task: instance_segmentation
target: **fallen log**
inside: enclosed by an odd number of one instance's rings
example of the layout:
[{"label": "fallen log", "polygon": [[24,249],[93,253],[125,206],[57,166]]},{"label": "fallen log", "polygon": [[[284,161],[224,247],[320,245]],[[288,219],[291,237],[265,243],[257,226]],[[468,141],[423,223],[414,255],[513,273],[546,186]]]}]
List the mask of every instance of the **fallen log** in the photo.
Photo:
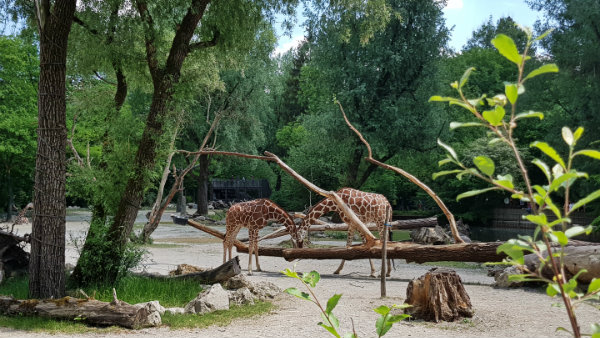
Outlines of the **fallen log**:
[{"label": "fallen log", "polygon": [[134,329],[151,326],[155,326],[161,323],[159,319],[157,324],[151,320],[155,318],[147,306],[141,307],[131,305],[121,301],[104,302],[93,299],[80,299],[68,297],[58,299],[36,300],[38,299],[20,300],[6,296],[0,296],[0,313],[4,315],[24,316],[37,316],[54,319],[76,321],[92,325],[105,326],[110,326],[114,325]]},{"label": "fallen log", "polygon": [[[499,254],[495,251],[502,242],[477,243],[438,245],[424,245],[402,242],[389,242],[387,245],[387,257],[395,259],[404,259],[408,262],[414,262],[419,263],[441,261],[484,262],[498,262],[507,256],[502,253]],[[375,242],[378,244],[370,248],[362,245],[357,245],[347,248],[343,247],[337,248],[299,248],[259,247],[259,252],[261,256],[267,256],[282,257],[289,261],[296,259],[341,259],[350,260],[382,257],[382,249],[379,242]],[[247,253],[247,247],[236,247],[238,253]]]},{"label": "fallen log", "polygon": [[216,268],[209,270],[190,273],[172,276],[166,276],[163,278],[170,279],[191,279],[196,280],[204,284],[211,284],[220,283],[226,281],[231,278],[241,273],[241,268],[239,262],[239,257],[235,256],[234,258],[230,260]]},{"label": "fallen log", "polygon": [[[419,263],[439,261],[486,262],[502,261],[507,255],[496,253],[496,248],[503,242],[475,243],[440,245],[424,245],[402,242],[388,242],[387,258],[404,259],[408,262],[414,262]],[[259,255],[264,256],[282,257],[288,261],[296,259],[342,259],[349,260],[371,258],[382,258],[381,242],[377,241],[375,246],[369,247],[362,245],[357,245],[347,248],[287,248],[258,246]],[[222,239],[225,235],[219,231],[206,226],[192,220],[188,220],[188,225]],[[237,239],[234,244],[238,253],[248,253],[248,246]]]}]

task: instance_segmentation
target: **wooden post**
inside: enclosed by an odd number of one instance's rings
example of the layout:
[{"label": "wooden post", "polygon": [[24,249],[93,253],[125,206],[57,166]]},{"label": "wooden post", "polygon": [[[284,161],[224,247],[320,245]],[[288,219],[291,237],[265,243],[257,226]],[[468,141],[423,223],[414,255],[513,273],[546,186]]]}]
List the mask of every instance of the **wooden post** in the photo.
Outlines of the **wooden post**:
[{"label": "wooden post", "polygon": [[382,243],[382,248],[381,271],[381,298],[387,297],[386,296],[386,289],[387,259],[387,237],[389,224],[388,226],[387,222],[384,226],[383,236]]}]

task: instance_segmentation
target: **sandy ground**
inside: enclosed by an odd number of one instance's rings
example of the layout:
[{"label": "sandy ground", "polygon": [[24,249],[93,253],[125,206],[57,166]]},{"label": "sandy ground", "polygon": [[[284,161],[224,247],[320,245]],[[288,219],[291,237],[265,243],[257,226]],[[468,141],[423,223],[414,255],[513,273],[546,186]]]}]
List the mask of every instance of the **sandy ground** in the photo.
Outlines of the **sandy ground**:
[{"label": "sandy ground", "polygon": [[[551,337],[569,336],[564,332],[556,332],[557,327],[571,328],[564,309],[553,305],[560,301],[548,297],[538,289],[501,289],[493,287],[493,279],[487,276],[485,268],[455,269],[461,277],[471,300],[475,313],[475,317],[452,323],[431,323],[420,321],[399,322],[388,332],[387,337]],[[334,312],[340,319],[342,333],[351,332],[353,320],[358,337],[375,337],[375,321],[378,315],[372,310],[380,305],[402,304],[406,296],[406,288],[409,281],[424,274],[432,266],[411,264],[396,261],[396,267],[387,283],[388,298],[380,299],[380,281],[369,277],[369,265],[367,260],[347,262],[341,276],[331,274],[340,262],[335,260],[303,260],[288,262],[281,258],[263,256],[260,261],[263,272],[256,272],[248,278],[255,281],[271,281],[282,288],[302,286],[296,280],[283,276],[279,271],[295,267],[296,271],[318,270],[322,278],[315,290],[320,300],[324,302],[335,293],[344,294]],[[117,334],[98,333],[86,335],[92,337],[146,337],[151,336],[190,337],[328,337],[327,332],[317,324],[321,319],[315,304],[282,293],[275,301],[277,308],[269,314],[258,318],[242,319],[224,327],[216,325],[202,330],[170,330],[166,328],[153,328]],[[222,243],[191,227],[174,225],[161,225],[154,234],[155,243],[161,243],[150,248],[150,254],[144,261],[142,269],[151,272],[166,273],[183,263],[206,267],[216,267],[222,263]],[[73,244],[73,239],[81,238],[85,234],[87,223],[71,219],[67,226],[67,262],[74,264],[78,256]],[[600,322],[600,312],[590,306],[580,305],[577,310],[579,322],[584,332],[588,332],[591,323]],[[61,335],[35,334],[0,327],[0,337],[61,337]],[[240,254],[243,269],[247,266],[248,255]],[[30,230],[29,226],[20,226],[18,230],[22,235]],[[273,228],[264,228],[260,235],[270,232]],[[269,244],[276,244],[278,240],[272,240]]]}]

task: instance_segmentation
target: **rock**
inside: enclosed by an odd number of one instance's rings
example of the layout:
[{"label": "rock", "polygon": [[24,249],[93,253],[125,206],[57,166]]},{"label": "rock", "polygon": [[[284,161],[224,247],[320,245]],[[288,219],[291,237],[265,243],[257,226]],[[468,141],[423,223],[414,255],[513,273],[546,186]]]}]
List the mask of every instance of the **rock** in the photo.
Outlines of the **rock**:
[{"label": "rock", "polygon": [[199,215],[201,216],[196,216],[193,218],[195,221],[202,222],[206,221],[207,218],[205,216]]},{"label": "rock", "polygon": [[161,316],[159,312],[155,311],[156,312],[150,312],[150,313],[147,317],[147,321],[148,325],[150,325],[154,327],[160,326],[162,322]]},{"label": "rock", "polygon": [[244,287],[234,290],[228,291],[229,296],[229,300],[230,306],[235,305],[254,304],[254,302],[257,297],[251,292],[249,288]]},{"label": "rock", "polygon": [[173,315],[183,314],[185,313],[185,309],[181,307],[174,307],[172,308],[166,308],[165,311],[166,312]]},{"label": "rock", "polygon": [[134,304],[134,306],[141,308],[146,306],[150,313],[151,312],[157,312],[161,315],[163,315],[165,311],[165,308],[159,304],[159,301],[155,300],[156,301],[151,301],[142,303]]},{"label": "rock", "polygon": [[516,287],[522,286],[524,282],[519,282],[509,281],[509,276],[519,274],[523,274],[523,271],[517,266],[510,266],[495,274],[495,282],[496,280],[495,286],[503,288]]},{"label": "rock", "polygon": [[249,290],[261,301],[265,301],[273,298],[283,291],[280,287],[271,282],[260,282],[253,285],[255,286]]},{"label": "rock", "polygon": [[253,289],[254,287],[254,283],[253,283],[249,280],[245,274],[239,274],[233,277],[232,277],[222,284],[224,288],[232,290],[244,288]]},{"label": "rock", "polygon": [[219,283],[213,285],[207,290],[198,295],[195,299],[191,301],[184,307],[185,313],[197,313],[201,314],[215,311],[220,310],[229,310],[229,295],[222,287]]}]

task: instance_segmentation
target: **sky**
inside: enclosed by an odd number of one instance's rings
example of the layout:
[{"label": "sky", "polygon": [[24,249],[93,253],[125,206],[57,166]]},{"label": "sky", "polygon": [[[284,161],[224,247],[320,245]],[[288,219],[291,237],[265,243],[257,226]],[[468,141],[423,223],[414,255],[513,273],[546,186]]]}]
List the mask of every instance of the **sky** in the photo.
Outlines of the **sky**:
[{"label": "sky", "polygon": [[[510,16],[520,25],[532,27],[537,19],[541,18],[541,13],[531,10],[527,5],[524,0],[448,0],[448,4],[443,10],[447,27],[452,29],[451,36],[449,43],[450,47],[457,51],[461,50],[463,46],[471,36],[472,32],[486,22],[492,15],[492,22],[496,22],[500,18],[506,16]],[[302,40],[304,31],[300,24],[303,22],[302,14],[302,9],[298,9],[297,24],[291,34],[291,36],[280,34],[275,54],[284,52],[294,47]]]}]

